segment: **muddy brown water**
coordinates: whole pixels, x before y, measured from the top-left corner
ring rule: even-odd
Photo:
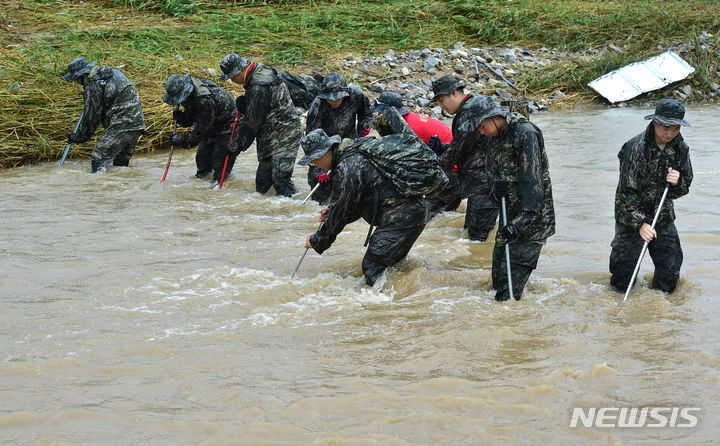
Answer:
[[[294,177],[302,192],[294,199],[254,194],[255,151],[242,154],[222,191],[194,178],[194,151],[176,151],[166,183],[160,183],[168,153],[137,155],[127,169],[111,168],[106,175],[89,175],[89,160],[71,159],[61,168],[52,163],[5,170],[0,176],[2,218],[0,229],[0,444],[164,445],[285,444],[341,445],[628,444],[716,444],[720,435],[720,334],[718,209],[720,161],[717,150],[718,106],[690,107],[686,116],[695,126],[682,131],[691,148],[695,179],[689,195],[676,201],[677,223],[685,254],[681,283],[670,297],[647,288],[653,270],[648,256],[627,305],[607,287],[609,246],[613,233],[613,196],[618,174],[616,154],[623,142],[643,130],[649,109],[604,109],[537,114],[532,119],[544,130],[556,202],[557,234],[550,239],[520,302],[494,303],[490,282],[491,243],[469,243],[462,232],[463,213],[446,213],[430,223],[409,254],[375,288],[364,288],[360,265],[367,225],[352,223],[323,257],[310,251],[294,280],[288,279],[302,253],[305,236],[317,227],[318,204],[300,204],[308,190],[304,168],[297,167]],[[633,428],[569,427],[573,407],[697,407],[696,427]]]

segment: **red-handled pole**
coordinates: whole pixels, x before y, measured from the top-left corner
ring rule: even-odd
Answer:
[[[170,145],[170,151],[168,161],[163,176],[160,183],[164,182],[168,173],[171,162],[174,149],[174,145]],[[174,120],[173,131],[173,135],[175,135],[177,131],[177,120]],[[177,108],[176,106],[176,110],[179,109],[179,104]]]
[[[225,174],[226,174],[226,170],[229,158],[229,152],[226,156],[220,182],[217,189],[221,189],[224,182]],[[237,111],[230,137],[230,142],[231,142],[234,136],[235,131],[237,123],[240,113],[241,112]]]

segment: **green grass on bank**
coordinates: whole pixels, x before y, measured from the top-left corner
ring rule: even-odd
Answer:
[[[523,71],[517,80],[531,95],[559,88],[593,98],[586,83],[611,70],[657,53],[659,44],[667,46],[676,41],[691,41],[703,31],[718,34],[720,2],[693,0],[664,2],[635,0],[621,1],[569,1],[507,0],[479,1],[382,0],[372,2],[350,1],[310,1],[104,0],[10,0],[0,18],[3,29],[0,69],[0,166],[58,159],[82,106],[80,87],[60,80],[68,62],[79,55],[121,68],[138,87],[150,130],[141,140],[140,151],[162,147],[170,128],[170,108],[159,99],[166,79],[172,73],[189,73],[218,81],[220,59],[230,51],[248,55],[284,70],[307,73],[316,66],[325,71],[341,68],[338,62],[347,52],[357,55],[379,54],[391,48],[397,51],[435,47],[449,48],[459,40],[468,46],[519,45],[535,49],[546,47],[562,51],[594,50],[613,43],[624,48],[625,54],[603,51],[594,58],[560,60],[542,70]],[[713,48],[703,49],[699,46],[691,62],[698,70],[694,81],[708,83],[718,67]],[[91,142],[73,148],[70,156],[86,156],[93,147]],[[240,91],[229,83],[220,84],[234,93]]]

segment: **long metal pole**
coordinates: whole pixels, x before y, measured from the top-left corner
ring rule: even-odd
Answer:
[[[312,195],[321,185],[321,184],[319,181],[313,188],[310,192],[302,202],[302,204],[305,204],[307,201]],[[327,172],[328,176],[332,171],[333,170],[328,170]]]
[[[59,162],[59,164],[61,167],[64,163],[67,156],[72,143],[68,143],[65,149],[61,159]],[[77,123],[73,131],[73,133],[77,132],[81,123],[84,113],[84,109],[81,113]]]
[[[291,279],[294,278],[305,257],[309,250],[309,248],[305,248],[305,250],[295,268],[293,272],[290,277]],[[319,231],[322,226],[323,226],[324,222],[324,221],[319,224],[319,225],[317,229]]]
[[[509,243],[506,242],[505,247],[505,253],[507,269],[507,275],[508,287],[510,299],[514,299],[513,287],[512,280],[510,260],[510,256]],[[502,214],[503,222],[503,226],[507,225],[507,218],[506,203],[504,195],[501,199]]]
[[[483,65],[507,84],[511,87],[520,92],[523,93],[525,92],[510,81],[501,73],[496,70],[485,61],[481,59],[480,61]],[[479,70],[477,64],[479,58],[474,58],[476,72],[479,77]]]
[[[229,152],[226,156],[220,182],[218,186],[218,190],[221,189],[224,182],[226,171],[227,166],[229,158]],[[237,111],[236,114],[235,120],[233,125],[230,137],[230,142],[232,142],[240,113],[241,112]]]
[[[643,246],[642,250],[629,283],[622,302],[626,301],[628,297],[635,280],[638,273],[645,253],[649,244],[650,243],[646,241]],[[651,229],[654,229],[656,223],[658,219],[670,187],[670,183],[666,183],[666,185],[661,199],[659,205],[652,222]]]

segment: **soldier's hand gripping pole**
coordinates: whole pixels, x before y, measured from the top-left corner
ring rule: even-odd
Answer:
[[[227,166],[229,158],[229,153],[227,153],[225,158],[223,170],[220,182],[217,189],[221,189],[224,182]],[[236,127],[240,113],[240,111],[237,111],[236,114],[230,137],[230,143],[232,142],[234,135]]]
[[[626,291],[622,302],[626,301],[628,297],[637,275],[642,261],[649,244],[650,243],[646,241],[643,246],[641,253],[637,262]],[[663,194],[652,222],[651,229],[654,229],[656,223],[658,219],[669,190],[671,184],[666,183]]]
[[[307,201],[317,189],[321,186],[321,182],[318,181],[318,182],[313,188],[310,192],[302,202],[302,204],[305,204]],[[330,174],[332,171],[333,170],[328,170],[326,175],[330,175]]]
[[[505,248],[505,252],[507,271],[507,277],[508,285],[509,297],[512,301],[514,299],[512,279],[511,271],[509,243],[506,241]],[[507,214],[505,196],[501,196],[501,201],[503,226],[507,225]]]
[[[70,148],[72,144],[71,142],[68,142],[60,161],[59,162],[59,166],[63,165],[68,154]],[[81,112],[80,116],[76,125],[74,128],[73,133],[77,132],[81,123],[84,113],[84,109],[83,112]]]
[[[309,248],[305,248],[305,250],[295,268],[290,277],[291,279],[294,278],[300,266],[309,250]],[[325,222],[321,222],[318,227],[317,230],[321,228],[324,223]]]
[[[168,161],[163,176],[160,183],[164,182],[168,173],[169,167],[170,167],[174,149],[174,147],[171,143],[170,147],[170,151]],[[173,134],[174,136],[177,132],[177,119],[174,119],[173,130]],[[178,104],[175,109],[175,110],[179,110],[179,104]]]

